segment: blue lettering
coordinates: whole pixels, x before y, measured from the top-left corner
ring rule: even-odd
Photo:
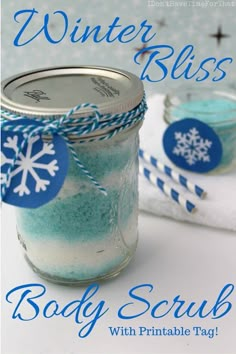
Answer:
[[[57,40],[52,38],[48,31],[49,17],[49,16],[50,15],[46,14],[44,22],[44,30],[45,36],[49,43],[56,44],[61,42],[64,38],[67,32],[68,28],[68,19],[66,14],[64,13],[66,12],[60,11],[59,10],[54,12],[53,11],[53,15],[61,15],[61,16],[63,19],[63,24],[62,29],[64,29],[64,31],[62,33],[60,38],[58,39]]]
[[[199,71],[202,70],[206,73],[205,74],[203,77],[198,77],[197,76],[196,81],[200,81],[198,82],[206,80],[209,76],[210,75],[208,69],[207,71],[204,67],[205,64],[211,62],[209,61],[213,61],[213,63],[216,63],[217,60],[215,59],[217,58],[211,57],[208,58],[202,61],[201,65],[200,63]]]
[[[138,62],[138,58],[142,55],[141,54],[147,51],[151,51],[155,50],[155,51],[151,53],[143,70],[140,76],[141,81],[142,80],[146,80],[150,82],[157,82],[162,81],[166,77],[168,73],[167,67],[161,62],[169,58],[173,55],[174,51],[174,50],[171,46],[167,45],[155,45],[157,46],[152,46],[145,48],[141,49],[134,57],[135,64],[136,63],[140,65],[140,62]],[[151,79],[150,74],[149,76],[148,70],[151,65],[154,61],[155,65],[161,70],[161,72],[156,79]],[[164,50],[162,49],[167,49],[168,53],[160,58],[154,59],[162,52],[158,49]]]
[[[213,80],[212,81],[216,82],[221,80],[226,76],[226,72],[220,67],[222,63],[226,62],[227,61],[228,61],[230,65],[233,61],[234,60],[230,57],[226,57],[226,58],[221,59],[218,63],[215,69],[214,68],[214,73],[217,69],[218,70],[223,73],[222,74],[221,76],[217,78],[218,77],[213,77]]]
[[[128,43],[132,41],[142,33],[141,40],[144,44],[152,39],[153,39],[156,33],[150,33],[152,30],[152,25],[147,24],[147,20],[144,20],[140,25],[139,29],[136,32],[136,26],[131,24],[125,27],[118,33],[114,35],[114,31],[123,27],[119,24],[120,18],[116,16],[111,25],[108,26],[108,30],[105,35],[101,36],[101,24],[94,27],[87,25],[81,35],[78,34],[80,28],[81,18],[77,19],[76,24],[70,34],[70,39],[72,43],[80,42],[82,43],[86,42],[91,37],[94,43],[98,43],[105,41],[111,43],[117,40],[121,43]],[[42,33],[43,33],[48,42],[54,44],[60,43],[64,38],[67,33],[69,24],[68,18],[65,12],[60,10],[53,12],[53,15],[59,15],[62,19],[62,33],[58,39],[52,38],[52,36],[49,32],[50,15],[45,13],[42,27],[32,36],[26,39],[27,32],[33,19],[39,12],[33,8],[34,9],[26,9],[15,12],[14,19],[18,24],[24,15],[28,15],[13,42],[15,46],[23,46],[30,43]]]
[[[83,34],[79,37],[76,39],[75,40],[75,36],[79,28],[79,26],[76,26],[70,36],[71,38],[71,42],[73,43],[81,41],[81,43],[83,43],[87,41],[89,37],[93,34],[93,39],[94,43],[98,43],[102,41],[106,37],[104,36],[103,38],[99,39],[98,36],[100,32],[102,26],[98,25],[91,29],[90,30],[90,26],[86,26],[86,27]],[[76,21],[78,22],[76,23],[80,23],[81,19],[80,19]]]
[[[214,305],[210,310],[206,311],[206,306],[210,307],[207,300],[203,300],[199,306],[195,301],[187,304],[185,300],[181,300],[179,295],[175,296],[171,303],[166,300],[162,300],[156,303],[152,308],[150,312],[151,317],[156,319],[166,317],[171,311],[174,318],[180,318],[185,316],[191,318],[198,316],[200,318],[204,318],[208,317],[212,315],[211,319],[216,319],[220,318],[224,316],[230,311],[232,307],[232,303],[230,301],[226,301],[234,290],[234,284],[227,284],[221,291]],[[147,288],[149,289],[149,293],[153,291],[153,286],[150,284],[144,284],[132,288],[129,292],[129,296],[133,299],[137,300],[139,304],[140,303],[145,305],[145,307],[137,311],[135,305],[138,305],[134,302],[129,302],[119,308],[118,313],[119,318],[124,319],[131,319],[139,317],[145,314],[151,307],[150,302],[144,297],[137,295],[136,292],[138,289]],[[167,309],[158,314],[159,310],[164,306]],[[131,308],[131,313],[127,314],[127,308]]]
[[[59,16],[63,18],[63,25],[62,27],[63,29],[61,37],[58,39],[53,39],[49,33],[48,28],[50,18],[48,13],[44,17],[44,23],[37,33],[36,33],[30,38],[26,40],[21,39],[25,34],[26,30],[29,26],[32,20],[34,15],[39,13],[34,9],[30,10],[26,9],[28,10],[23,10],[16,12],[14,16],[14,20],[19,23],[18,18],[20,15],[29,13],[29,15],[25,22],[16,36],[13,42],[15,46],[24,46],[29,43],[33,41],[36,37],[38,37],[40,33],[44,32],[45,37],[48,41],[49,42],[53,44],[56,44],[62,41],[66,34],[68,29],[68,20],[67,16],[65,12],[59,10],[54,12],[53,15],[61,15]]]
[[[213,317],[211,318],[216,319],[220,318],[224,316],[231,310],[232,306],[232,305],[229,301],[225,301],[230,295],[234,290],[234,285],[232,284],[226,284],[220,293],[214,306],[212,310],[213,316]],[[219,311],[223,306],[224,308],[222,312],[218,314]]]
[[[154,33],[147,38],[147,37],[152,29],[152,25],[148,25],[147,22],[147,20],[145,20],[140,24],[140,28],[134,36],[128,39],[123,39],[123,37],[127,36],[134,32],[136,28],[134,25],[130,25],[124,28],[114,40],[118,39],[119,42],[124,43],[128,43],[132,41],[136,38],[137,38],[140,33],[141,33],[143,29],[145,30],[141,37],[141,41],[142,43],[146,43],[150,41],[155,37],[156,33]],[[126,33],[127,31],[128,29],[128,33]]]
[[[155,313],[158,308],[162,305],[164,305],[162,304],[168,305],[168,301],[166,300],[162,300],[164,301],[161,301],[154,306],[151,312],[151,316],[154,318],[160,318],[164,317],[170,312],[174,305],[174,304],[170,307],[171,308],[164,313],[165,314],[160,315],[156,315]]]
[[[57,311],[59,307],[59,306],[55,300],[51,300],[53,301],[48,302],[46,306],[44,308],[43,312],[43,316],[46,318],[50,318],[56,315],[58,315],[61,313],[57,313]],[[51,306],[52,307],[54,308],[51,310],[51,314],[48,314],[48,312]]]
[[[135,38],[136,38],[138,34],[140,31],[136,34],[133,38],[127,39],[126,40],[122,38],[128,36],[134,32],[136,28],[135,27],[134,25],[130,25],[126,27],[119,33],[119,34],[117,38],[118,38],[118,40],[122,43],[126,43],[130,42]]]
[[[31,10],[21,10],[15,13],[14,18],[14,20],[18,23],[19,23],[18,19],[19,15],[25,14],[29,13],[29,16],[18,33],[13,42],[15,46],[23,46],[30,42],[35,38],[36,38],[39,33],[43,30],[43,28],[34,36],[30,39],[28,41],[24,42],[21,45],[20,41],[21,37],[25,30],[28,26],[32,19],[35,14],[38,14],[38,10],[37,12],[34,8]]]
[[[136,314],[136,313],[132,315],[125,315],[124,313],[124,309],[128,307],[130,307],[130,305],[134,305],[134,302],[131,302],[124,305],[118,310],[118,317],[122,319],[130,319],[138,317],[142,315],[147,312],[150,307],[150,304],[146,299],[135,294],[136,289],[144,288],[148,288],[149,289],[149,293],[153,290],[153,286],[150,284],[144,284],[133,287],[132,289],[130,289],[129,293],[130,297],[146,305],[144,310],[143,311]]]
[[[195,302],[192,302],[184,312],[180,314],[179,312],[181,308],[184,304],[186,302],[178,300],[178,297],[174,299],[174,302],[180,302],[180,306],[176,309],[174,314],[175,318],[179,318],[184,316],[185,314],[189,317],[194,317],[198,315],[200,319],[201,318],[205,318],[208,317],[212,312],[213,316],[213,319],[221,318],[229,312],[232,306],[233,305],[229,302],[224,300],[229,297],[229,296],[232,292],[234,290],[234,286],[231,284],[227,284],[221,291],[217,299],[215,304],[211,310],[204,314],[203,311],[204,311],[207,304],[208,304],[207,300],[204,300],[201,304],[197,311],[191,314],[190,312],[192,309],[196,304]],[[217,314],[219,310],[222,306],[225,306],[225,310],[221,313]],[[224,294],[228,289],[229,288],[230,289],[222,299],[222,297]]]
[[[120,327],[108,327],[112,336],[118,336],[120,332]]]
[[[104,311],[105,300],[100,301],[97,305],[93,307],[93,302],[88,300],[92,299],[99,290],[99,285],[95,284],[91,284],[86,290],[80,300],[73,301],[60,310],[59,305],[55,300],[52,300],[42,306],[41,314],[46,320],[56,316],[68,317],[74,314],[75,323],[82,325],[78,333],[80,338],[85,338],[92,332],[97,322],[109,309],[107,307]],[[15,288],[8,292],[6,296],[6,301],[10,303],[17,301],[12,315],[12,319],[18,319],[22,321],[30,321],[35,319],[40,313],[40,306],[32,300],[42,297],[46,292],[46,288],[41,284],[26,284]]]
[[[152,25],[148,25],[147,22],[147,20],[144,20],[141,24],[141,28],[146,28],[146,30],[143,35],[142,34],[141,41],[144,43],[146,43],[152,40],[156,35],[156,33],[152,34],[149,38],[146,38],[151,30],[152,30]]]
[[[210,57],[203,60],[200,64],[197,69],[194,69],[194,62],[195,56],[193,53],[194,49],[194,45],[186,45],[181,51],[174,62],[171,70],[169,69],[170,63],[167,59],[171,58],[175,52],[173,47],[169,45],[154,45],[141,49],[134,57],[134,63],[141,65],[140,59],[142,59],[147,53],[151,51],[140,75],[140,80],[151,82],[159,82],[163,80],[170,74],[170,77],[175,80],[182,77],[187,80],[194,78],[196,82],[201,82],[209,78],[210,74],[210,70],[206,68],[206,64],[211,62],[216,65],[212,72],[219,72],[221,76],[214,76],[211,81],[215,82],[220,81],[226,77],[226,71],[222,69],[223,63],[227,62],[231,64],[233,60],[230,56],[222,59],[217,63],[216,58]],[[84,43],[90,39],[95,43],[100,43],[104,41],[110,43],[117,41],[123,44],[128,43],[139,37],[142,43],[147,43],[155,37],[156,33],[152,32],[153,26],[149,24],[147,20],[143,20],[137,28],[133,23],[126,26],[120,25],[120,17],[115,17],[113,21],[107,28],[105,34],[102,34],[102,25],[93,26],[88,25],[84,28],[82,33],[79,33],[82,19],[77,19],[74,27],[69,36],[71,43],[75,43],[79,42]],[[30,9],[25,9],[17,11],[14,15],[14,20],[18,23],[23,22],[13,42],[14,45],[18,47],[27,45],[42,34],[48,42],[52,44],[58,44],[64,39],[68,32],[69,24],[69,20],[67,14],[63,11],[59,10],[55,11],[50,15],[48,13],[43,16],[43,23],[32,36],[32,22],[39,13],[35,8]],[[61,20],[61,31],[57,38],[50,33],[50,23],[52,16],[59,16]],[[155,76],[151,78],[150,71],[155,68],[156,72]],[[203,74],[196,77],[199,72]]]
[[[118,317],[125,320],[132,319],[142,316],[151,309],[150,316],[156,319],[166,317],[171,311],[174,318],[180,318],[185,316],[191,318],[198,316],[200,318],[211,317],[213,319],[218,319],[223,317],[231,311],[232,303],[228,300],[234,289],[234,284],[226,284],[220,292],[213,306],[206,310],[206,306],[210,307],[207,300],[203,300],[199,306],[195,301],[187,304],[185,300],[181,300],[179,295],[175,296],[171,303],[165,299],[158,302],[151,308],[151,304],[144,296],[139,295],[139,291],[145,291],[146,294],[152,292],[154,288],[152,284],[142,284],[129,289],[129,297],[134,300],[125,304],[118,309]],[[74,314],[74,322],[82,326],[78,333],[80,338],[85,338],[91,333],[99,319],[106,314],[109,308],[105,308],[105,301],[103,300],[94,305],[92,301],[99,289],[99,285],[93,283],[85,291],[80,300],[76,300],[69,303],[60,309],[56,300],[52,300],[43,305],[41,314],[46,319],[61,315],[62,317],[67,318]],[[44,285],[35,283],[37,284],[27,284],[13,288],[6,296],[6,301],[14,305],[12,319],[18,319],[22,321],[31,321],[38,317],[40,313],[40,306],[36,304],[35,299],[39,299],[46,293],[46,289]],[[112,335],[116,335],[116,331],[111,331]],[[165,311],[159,311],[164,307]]]
[[[119,17],[116,17],[111,25],[108,26],[109,29],[105,37],[103,38],[107,37],[106,38],[107,43],[111,43],[115,41],[117,38],[117,36],[112,39],[110,38],[113,33],[115,28],[119,28],[122,26],[119,24],[118,23],[120,19]]]
[[[179,70],[177,69],[181,67],[191,55],[193,51],[193,46],[191,45],[187,45],[187,46],[183,48],[183,49],[178,56],[174,64],[171,72],[171,76],[173,79],[177,79],[181,77],[184,73],[183,71],[179,76],[175,76],[175,71]],[[193,57],[194,59],[194,56]]]
[[[182,51],[181,51],[174,64],[171,73],[171,77],[174,79],[178,79],[182,76],[184,76],[184,78],[188,80],[192,78],[198,73],[199,69],[199,67],[194,73],[189,75],[190,69],[191,69],[193,64],[193,60],[195,59],[195,55],[192,55],[194,49],[193,45],[186,45],[188,46],[184,47]],[[189,62],[186,68],[178,75],[175,74],[177,70],[183,66],[187,61],[188,59],[189,61]]]
[[[93,319],[84,326],[79,332],[79,337],[83,338],[89,335],[96,323],[98,319],[102,317],[108,310],[108,308],[102,312],[103,308],[105,304],[105,301],[100,301],[98,305],[94,309],[90,309],[94,303],[87,301],[90,299],[96,294],[100,287],[96,284],[93,284],[88,287],[80,300],[74,301],[66,305],[63,309],[60,314],[64,317],[68,317],[75,313],[75,322],[79,324],[84,323],[80,319],[81,313],[84,318],[90,318],[94,315]],[[77,305],[77,306],[73,308],[73,305]]]
[[[26,289],[21,295],[19,300],[17,303],[15,308],[13,312],[12,318],[14,319],[18,318],[23,321],[30,321],[34,319],[38,316],[39,312],[40,311],[38,305],[31,299],[35,299],[41,297],[45,294],[46,290],[46,288],[41,284],[28,284],[20,286],[19,286],[15,288],[8,292],[6,296],[6,300],[7,302],[11,303],[13,302],[9,298],[14,295],[18,295],[19,291]],[[21,313],[21,304],[22,306],[22,312],[25,311],[25,306],[26,304],[31,306],[27,306],[27,316],[23,317],[25,316]],[[32,295],[33,291],[31,290],[36,290],[36,295]],[[34,313],[30,314],[30,310],[34,311],[32,312]],[[31,298],[27,296],[31,294]]]
[[[93,35],[92,40],[93,38],[94,43],[99,43],[105,41],[108,43],[112,43],[117,40],[121,43],[128,43],[134,40],[142,31],[144,28],[144,32],[141,38],[141,42],[148,42],[157,34],[155,33],[148,37],[149,33],[152,29],[152,26],[147,24],[147,20],[143,21],[140,25],[139,30],[132,36],[131,36],[136,30],[135,25],[129,25],[125,27],[117,34],[114,33],[115,30],[122,27],[119,23],[121,17],[116,17],[113,21],[111,25],[108,26],[108,30],[106,34],[100,38],[98,37],[101,31],[101,27],[102,26],[98,25],[93,28],[87,25],[82,35],[76,38],[76,36],[79,30],[79,26],[75,26],[74,29],[70,35],[71,41],[72,43],[79,42],[84,43],[87,39]],[[80,24],[81,20],[82,19],[78,19],[76,23]]]
[[[171,46],[167,45],[157,45],[155,46],[145,47],[135,54],[134,58],[134,62],[139,65],[141,65],[139,58],[142,58],[145,52],[151,52],[145,64],[140,77],[141,80],[146,80],[149,82],[159,82],[163,80],[167,77],[168,73],[168,59],[173,56],[174,50]],[[212,62],[214,65],[217,61],[216,58],[212,57],[207,58],[202,61],[196,70],[192,70],[194,62],[195,55],[193,55],[194,47],[193,45],[186,45],[181,51],[177,57],[174,63],[170,72],[170,77],[175,80],[179,79],[183,76],[187,80],[194,78],[201,70],[205,73],[203,76],[199,76],[195,78],[196,82],[204,81],[210,76],[210,72],[205,67],[206,64]],[[214,77],[211,81],[220,81],[226,76],[226,72],[220,67],[223,63],[227,61],[230,63],[234,60],[228,56],[227,58],[221,59],[217,64],[213,72],[219,71],[223,74],[219,77]],[[154,64],[157,71],[157,77],[150,77],[149,70]],[[163,54],[163,50],[167,50],[168,50],[167,54]],[[164,64],[163,61],[167,61]]]
[[[179,305],[175,311],[174,312],[174,317],[176,318],[180,318],[186,315],[191,318],[197,316],[198,314],[200,318],[206,317],[202,314],[203,308],[204,310],[206,303],[207,305],[207,301],[204,300],[198,309],[192,314],[190,312],[196,305],[196,303],[195,302],[191,302],[187,307],[188,308],[181,313],[180,312],[180,311],[185,304],[185,301],[179,299],[180,296],[178,296],[174,298],[173,306],[174,305],[179,303]]]
[[[190,70],[191,69],[193,65],[193,61],[195,57],[194,55],[192,56],[191,56],[189,60],[190,60],[190,61],[187,66],[185,70],[184,71],[184,78],[188,80],[192,78],[198,73],[199,69],[199,67],[193,74],[189,74]]]

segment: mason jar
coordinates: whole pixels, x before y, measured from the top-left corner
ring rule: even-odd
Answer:
[[[194,88],[180,87],[166,95],[164,102],[165,107],[164,112],[164,120],[169,124],[179,121],[186,118],[194,118],[203,122],[213,129],[220,141],[222,146],[222,157],[220,163],[211,173],[220,173],[231,170],[236,167],[236,92],[227,88],[208,86],[203,87],[196,87]]]
[[[64,284],[81,284],[114,277],[129,263],[135,253],[138,237],[137,221],[138,217],[138,162],[139,130],[142,123],[136,116],[137,122],[130,127],[122,130],[109,139],[104,139],[111,131],[112,127],[105,131],[100,131],[70,138],[76,155],[86,168],[106,191],[107,195],[101,192],[78,166],[73,154],[69,153],[69,168],[62,187],[56,196],[46,204],[36,208],[16,207],[18,237],[28,263],[34,271],[47,280]],[[42,69],[22,74],[4,81],[3,86],[3,105],[4,109],[32,119],[37,118],[60,117],[72,107],[83,102],[91,102],[97,106],[102,117],[111,114],[120,114],[131,111],[141,103],[144,94],[142,82],[134,75],[127,72],[111,68],[85,66]],[[89,107],[85,111],[75,112],[71,117],[76,118],[93,114]],[[41,100],[38,94],[42,91]]]

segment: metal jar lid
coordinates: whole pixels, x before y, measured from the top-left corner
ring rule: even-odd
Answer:
[[[10,77],[2,82],[1,99],[2,109],[24,116],[33,117],[57,117],[66,113],[75,106],[82,103],[92,103],[98,106],[98,109],[101,114],[112,114],[126,112],[130,111],[140,103],[143,97],[144,92],[143,85],[138,77],[126,71],[107,67],[91,66],[68,66],[64,67],[54,67],[30,71]],[[91,113],[91,109],[85,108],[74,114],[71,118],[76,118],[85,116]]]

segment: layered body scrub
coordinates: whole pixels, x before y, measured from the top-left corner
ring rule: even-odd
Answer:
[[[234,168],[236,163],[236,93],[232,90],[209,87],[204,87],[200,88],[193,88],[189,89],[185,88],[179,88],[178,91],[168,94],[165,99],[164,119],[169,124],[188,118],[193,118],[199,120],[212,128],[217,135],[222,145],[222,157],[220,163],[213,172],[216,173],[225,171]]]
[[[70,281],[94,279],[117,273],[128,263],[136,248],[137,240],[137,206],[138,202],[137,185],[137,170],[138,126],[131,131],[121,136],[116,136],[113,141],[106,141],[80,145],[76,144],[75,149],[80,159],[106,189],[108,192],[107,197],[96,189],[75,163],[71,155],[69,171],[63,186],[57,197],[42,207],[35,209],[18,208],[17,213],[17,225],[19,237],[26,250],[26,257],[36,271],[48,278],[52,277],[55,280]]]
[[[137,114],[130,118],[138,121],[122,128],[122,119],[117,127],[118,132],[114,135],[114,126],[106,125],[106,130],[96,130],[82,136],[73,135],[69,137],[76,155],[85,168],[107,193],[102,193],[78,165],[75,156],[69,151],[69,167],[62,187],[56,196],[46,204],[36,208],[16,208],[18,237],[28,262],[39,275],[54,282],[68,284],[81,284],[97,280],[110,278],[118,274],[129,262],[133,256],[137,245],[138,235],[137,227],[138,209],[138,151],[139,141],[138,132],[143,120]],[[38,73],[39,77],[37,84],[41,91],[47,93],[48,97],[53,96],[53,103],[46,100],[39,101],[33,108],[37,110],[37,115],[52,115],[60,117],[61,112],[57,111],[56,107],[60,109],[63,113],[80,102],[92,102],[99,108],[100,120],[109,121],[109,115],[117,114],[119,120],[124,112],[130,112],[139,105],[143,97],[143,86],[139,79],[132,74],[113,69],[86,67],[71,68],[54,68]],[[19,98],[24,105],[26,110],[30,110],[30,98],[25,96],[21,97],[20,92],[26,92],[26,88],[20,88],[16,95],[16,83],[10,96]],[[86,107],[85,113],[80,111],[72,117],[77,123],[81,117],[93,116],[93,112]],[[35,76],[35,71],[27,76],[25,85],[33,87]],[[61,102],[62,90],[65,98]],[[20,114],[24,113],[21,106]]]

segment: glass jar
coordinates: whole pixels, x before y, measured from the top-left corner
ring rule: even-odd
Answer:
[[[133,256],[136,249],[138,237],[137,223],[138,213],[138,155],[139,139],[138,132],[142,123],[140,121],[132,127],[124,130],[107,140],[97,140],[83,143],[84,138],[75,138],[73,146],[77,155],[84,165],[107,191],[107,197],[97,189],[77,165],[71,152],[69,158],[69,169],[63,185],[56,197],[46,204],[37,208],[16,208],[18,238],[23,248],[26,259],[34,271],[42,277],[54,282],[65,284],[81,284],[109,278],[117,275],[129,262]],[[137,77],[129,73],[110,68],[88,67],[71,68],[53,68],[41,71],[37,76],[37,86],[50,97],[50,90],[55,90],[55,84],[66,82],[67,91],[65,95],[64,106],[68,108],[68,102],[72,107],[78,102],[79,90],[85,102],[92,100],[102,114],[129,111],[139,104],[143,96],[143,85]],[[48,100],[38,102],[41,106],[35,105],[38,114],[45,113],[45,105],[52,115],[52,108],[48,107]],[[13,89],[8,92],[8,97],[20,97],[22,89],[16,89],[17,77]],[[25,85],[32,87],[34,83],[36,72],[28,74]],[[27,105],[23,96],[25,110],[29,111],[31,106]],[[72,88],[68,79],[72,75]],[[75,96],[75,84],[78,89]],[[80,87],[81,75],[83,86]],[[51,107],[55,104],[55,99]]]
[[[165,107],[164,112],[164,119],[169,124],[187,118],[195,118],[205,123],[214,130],[221,142],[223,151],[220,164],[213,171],[213,173],[217,173],[232,169],[236,166],[236,94],[234,91],[227,89],[211,87],[191,88],[181,87],[176,90],[166,95],[164,103]]]

